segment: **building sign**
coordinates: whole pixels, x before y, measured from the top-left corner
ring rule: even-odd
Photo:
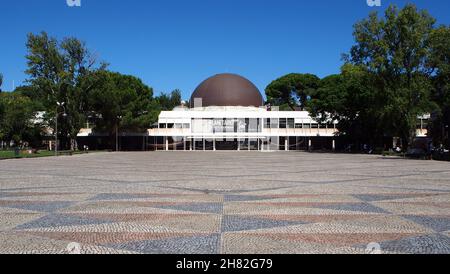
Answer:
[[[237,132],[235,131],[241,132],[245,131],[246,127],[246,125],[245,121],[237,119],[217,119],[213,120],[213,126],[214,132],[233,132],[231,133]]]

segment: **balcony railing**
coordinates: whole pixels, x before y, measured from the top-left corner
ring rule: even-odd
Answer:
[[[169,128],[160,128],[158,129],[149,129],[148,132],[150,136],[200,136],[205,135],[212,136],[232,136],[230,135],[239,136],[255,135],[264,136],[316,136],[331,137],[336,135],[337,131],[336,129],[311,128],[307,129],[306,128],[272,129],[264,129],[260,132],[237,132],[239,133],[231,132],[208,132],[196,131],[192,132],[191,129]]]

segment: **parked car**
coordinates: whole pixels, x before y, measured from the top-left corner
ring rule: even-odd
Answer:
[[[418,148],[411,148],[410,150],[409,148],[405,156],[409,158],[420,159],[422,159],[427,158],[428,154],[424,149]]]
[[[449,150],[443,149],[438,149],[440,150],[435,150],[433,153],[433,158],[434,160],[445,161],[450,161],[450,154]]]

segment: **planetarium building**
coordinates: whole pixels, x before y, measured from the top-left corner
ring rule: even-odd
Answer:
[[[264,106],[264,100],[258,88],[248,80],[235,74],[220,74],[207,79],[198,86],[191,96],[189,106],[178,107],[172,111],[164,111],[160,114],[158,124],[147,132],[154,144],[149,144],[156,150],[207,151],[225,150],[246,151],[281,151],[319,149],[335,149],[336,145],[335,136],[337,132],[335,122],[319,123],[310,117],[309,113],[305,111],[280,111],[275,107]]]

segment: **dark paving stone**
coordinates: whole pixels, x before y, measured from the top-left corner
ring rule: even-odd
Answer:
[[[370,213],[382,213],[387,214],[388,212],[383,209],[375,206],[368,203],[352,203],[344,204],[346,203],[342,204],[332,204],[316,205],[313,207],[319,208],[336,210],[351,211],[356,211]]]
[[[407,219],[415,222],[419,224],[432,229],[436,231],[437,232],[442,232],[450,230],[450,217],[442,217],[426,216],[408,215],[402,216]]]
[[[202,236],[184,237],[172,238],[157,240],[151,240],[132,242],[109,245],[109,247],[137,252],[147,254],[216,254],[219,252],[220,240],[220,234],[213,234],[211,235]]]
[[[69,207],[74,203],[72,202],[68,202],[62,201],[64,202],[16,202],[1,206],[3,207],[21,209],[35,211],[45,212],[52,213],[65,208]]]
[[[99,194],[89,200],[99,201],[100,200],[124,200],[140,198],[145,198],[149,196],[139,195],[140,194],[115,193],[101,193],[103,194]]]
[[[168,209],[184,211],[188,211],[206,213],[214,213],[218,214],[222,213],[223,209],[223,204],[219,203],[191,203],[189,204],[165,205],[153,205],[152,207],[164,209]]]
[[[450,254],[450,237],[440,234],[433,234],[429,235],[399,239],[401,240],[389,241],[380,243],[382,251],[386,251],[403,253],[418,254]]]
[[[358,195],[352,195],[355,197],[366,202],[382,201],[387,200],[392,200],[406,198],[410,197],[411,196],[403,195],[387,195],[367,194],[360,194]]]
[[[292,225],[305,224],[305,222],[272,220],[268,219],[251,217],[235,216],[225,215],[222,220],[222,232],[240,231],[261,229],[265,229],[279,227],[283,227]]]
[[[188,191],[199,192],[206,194],[228,195],[240,195],[241,193],[245,193],[257,191],[268,191],[286,189],[293,187],[291,186],[276,187],[270,188],[258,188],[252,189],[230,190],[219,190],[207,189],[193,188],[177,187],[159,186],[157,187],[168,189],[172,189]],[[253,180],[250,181],[260,182],[263,181],[274,182],[274,180],[268,180],[257,179]]]
[[[19,230],[24,229],[46,228],[50,227],[71,226],[87,225],[96,224],[109,223],[113,223],[113,221],[88,218],[78,216],[71,214],[49,214],[51,215],[44,216],[40,218],[24,224],[20,225],[15,228]]]
[[[10,193],[6,192],[0,192],[0,198],[16,197],[22,196],[24,195],[17,194],[13,192]]]
[[[224,196],[224,200],[225,202],[242,201],[254,201],[272,199],[269,197],[254,196],[246,195],[226,195]]]

